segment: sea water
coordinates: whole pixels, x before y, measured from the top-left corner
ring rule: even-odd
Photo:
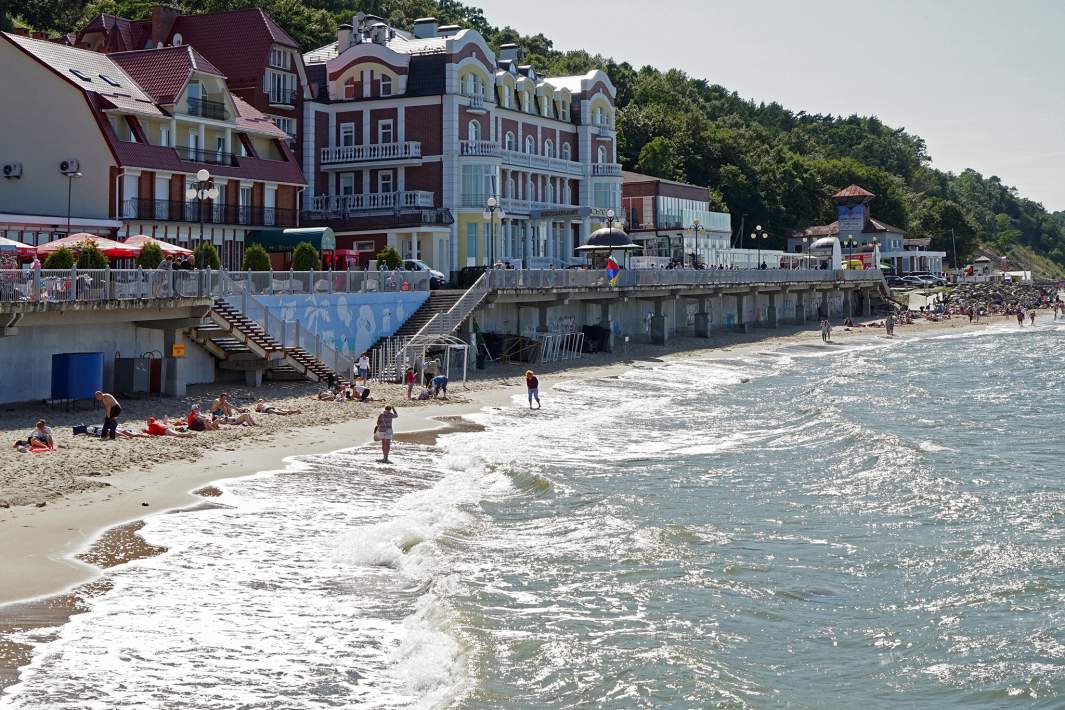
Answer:
[[[375,465],[372,446],[294,459],[287,469],[223,483],[227,508],[152,517],[141,534],[169,552],[109,571],[114,587],[35,649],[33,661],[0,705],[18,708],[604,708],[1061,707],[1065,704],[1065,443],[1060,433],[1065,405],[1065,332],[1050,326],[1020,329],[998,326],[976,333],[889,341],[875,334],[843,346],[806,345],[638,365],[618,376],[560,383],[543,393],[544,409],[530,413],[524,401],[476,416],[486,431],[449,434],[432,447],[397,443],[393,467]]]

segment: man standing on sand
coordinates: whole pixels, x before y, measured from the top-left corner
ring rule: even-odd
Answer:
[[[94,395],[96,400],[101,402],[104,410],[104,418],[103,427],[101,433],[101,439],[105,439],[110,438],[112,441],[116,439],[117,431],[117,418],[121,413],[121,407],[114,396],[112,394],[98,391]]]
[[[541,406],[538,390],[539,383],[537,378],[534,374],[532,370],[527,370],[525,374],[526,384],[528,392],[528,398],[530,410],[534,409],[532,405],[534,398],[537,406],[535,408],[540,410]]]

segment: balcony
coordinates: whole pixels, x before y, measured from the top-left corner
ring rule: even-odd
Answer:
[[[487,103],[485,97],[479,95],[466,96],[469,100],[468,109],[469,113],[482,114],[487,112]]]
[[[592,163],[592,175],[598,177],[622,177],[622,166],[618,163]]]
[[[500,143],[495,141],[481,140],[474,141],[468,140],[464,140],[460,142],[460,151],[462,156],[491,157],[501,157],[503,152]]]
[[[200,98],[189,97],[187,100],[188,106],[188,114],[205,118],[224,121],[227,120],[227,112],[224,103]]]
[[[421,161],[421,143],[417,141],[408,141],[396,143],[382,143],[352,146],[330,146],[321,149],[320,158],[322,166],[367,162],[402,161]]]
[[[175,146],[175,149],[181,159],[191,162],[235,167],[237,164],[234,154],[226,152],[214,150],[207,150],[200,148],[188,146]]]
[[[504,164],[518,167],[545,170],[563,173],[575,176],[584,176],[584,169],[582,164],[576,161],[566,160],[560,158],[543,156],[536,154],[504,149],[502,153]]]
[[[611,133],[614,129],[614,125],[606,122],[601,123],[593,123],[592,126],[594,128],[597,135],[602,138],[607,138],[611,137]]]
[[[427,191],[400,191],[381,193],[368,193],[349,195],[316,195],[311,198],[308,212],[323,214],[336,214],[345,215],[350,213],[374,211],[394,211],[413,210],[434,207],[434,193]]]
[[[296,102],[297,94],[296,90],[286,89],[272,89],[267,94],[270,105],[287,106],[294,106]]]
[[[256,206],[243,206],[190,202],[133,198],[124,200],[121,219],[133,220],[172,221],[194,223],[243,225],[252,226],[278,226],[289,227],[297,225],[297,210]]]

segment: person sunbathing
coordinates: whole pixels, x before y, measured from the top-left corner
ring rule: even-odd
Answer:
[[[165,417],[160,421],[153,416],[148,418],[144,432],[152,436],[170,436],[186,438],[196,436],[192,431],[179,431],[170,426],[169,418]]]
[[[227,393],[221,393],[217,399],[213,401],[210,410],[212,415],[216,420],[226,424],[239,425],[247,424],[251,426],[257,426],[257,424],[250,414],[234,407],[229,403]]]
[[[215,431],[219,429],[219,424],[211,417],[204,416],[201,412],[200,405],[194,404],[191,409],[186,418],[188,429],[195,431]]]
[[[42,446],[50,450],[56,449],[51,428],[46,425],[46,421],[42,419],[37,421],[34,429],[30,434],[27,442],[30,447],[35,445]]]
[[[266,404],[264,399],[257,399],[255,406],[255,412],[265,414],[286,415],[294,415],[301,414],[301,410],[297,409],[286,409]]]

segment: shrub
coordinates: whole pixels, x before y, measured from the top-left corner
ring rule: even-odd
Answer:
[[[297,271],[309,271],[321,269],[321,258],[319,253],[309,242],[302,242],[294,248],[292,259],[292,270]]]
[[[79,269],[106,269],[108,265],[108,259],[94,244],[86,242],[78,246],[79,251],[76,264]]]
[[[163,251],[158,244],[149,242],[143,245],[142,249],[136,260],[137,265],[145,269],[157,269],[164,258]]]
[[[62,247],[48,255],[43,265],[43,269],[69,269],[75,265],[75,255],[71,250],[65,247]]]
[[[220,258],[216,248],[211,242],[202,242],[193,249],[193,265],[197,268],[209,268],[217,270],[221,265]],[[202,264],[201,261],[201,252],[202,254]]]
[[[259,244],[251,244],[245,248],[242,265],[242,269],[246,271],[271,271],[271,266],[269,256],[265,249]]]
[[[399,253],[391,247],[385,247],[382,251],[378,253],[376,257],[379,263],[384,262],[390,270],[396,270],[402,263],[402,259]]]

